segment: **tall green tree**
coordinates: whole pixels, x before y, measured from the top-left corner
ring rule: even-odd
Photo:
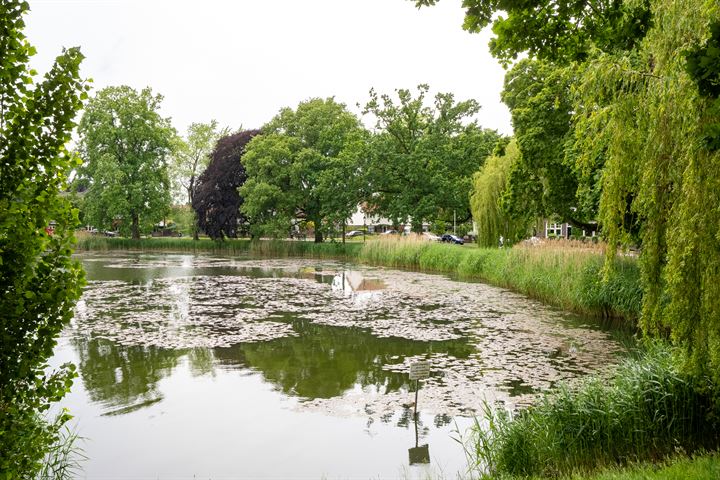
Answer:
[[[381,215],[404,222],[411,219],[413,231],[421,232],[423,222],[444,218],[452,219],[454,212],[463,222],[470,219],[469,195],[471,190],[471,176],[483,163],[500,137],[495,131],[481,129],[473,122],[467,122],[481,107],[473,100],[456,102],[452,94],[442,93],[436,95],[432,106],[427,105],[426,96],[430,88],[426,85],[419,85],[417,97],[405,89],[397,90],[398,103],[389,95],[378,95],[374,90],[370,90],[370,99],[362,111],[376,119],[375,132],[370,145],[370,162],[368,166],[369,192],[368,202]]]
[[[560,66],[544,61],[525,59],[516,64],[506,75],[502,99],[510,108],[515,137],[522,154],[513,165],[505,199],[505,208],[521,219],[529,213],[539,217],[556,217],[581,229],[596,230],[596,226],[587,222],[596,219],[599,198],[594,174],[600,166],[594,165],[592,170],[583,175],[577,170],[571,145],[574,140],[573,114],[576,110],[573,93],[573,87],[577,80],[577,66]]]
[[[525,0],[463,0],[462,4],[466,11],[463,27],[470,32],[479,32],[490,24],[495,35],[490,42],[490,52],[506,65],[518,58],[519,54],[526,53],[533,58],[562,62],[583,61],[592,55],[593,48],[607,52],[630,51],[645,37],[651,25],[651,0],[537,0],[532,2]],[[412,0],[418,7],[434,5],[440,0]]]
[[[173,155],[170,168],[172,183],[179,197],[184,199],[188,205],[192,205],[198,178],[207,167],[210,161],[210,156],[218,140],[229,133],[229,128],[220,128],[216,119],[206,123],[192,123],[188,128],[184,139],[180,139]],[[193,235],[194,239],[198,240],[198,233],[197,222],[194,222]]]
[[[298,220],[313,221],[315,228],[315,242],[322,242],[324,234],[333,222],[343,222],[352,215],[363,197],[364,173],[363,162],[367,133],[355,116],[333,98],[308,100],[299,104],[296,110],[285,108],[262,129],[262,134],[251,141],[242,159],[248,178],[240,190],[244,202],[241,208],[250,221],[256,233],[286,234]]]
[[[640,260],[644,288],[642,326],[646,333],[670,333],[675,342],[685,349],[687,365],[697,372],[707,374],[720,382],[720,238],[717,227],[720,223],[720,155],[708,138],[707,126],[720,123],[720,112],[714,108],[717,95],[703,89],[703,78],[720,78],[720,71],[707,71],[699,76],[693,75],[692,53],[719,51],[720,37],[713,35],[714,27],[720,24],[720,7],[717,3],[691,0],[658,0],[653,2],[653,27],[636,52],[620,54],[601,54],[588,64],[579,89],[581,106],[576,119],[580,131],[597,132],[593,139],[582,141],[578,161],[592,163],[600,151],[604,156],[600,216],[610,244],[617,247],[632,242],[636,228],[642,251]]]
[[[133,239],[140,239],[140,233],[162,219],[170,204],[170,186],[168,165],[176,140],[176,134],[168,119],[161,117],[158,112],[163,96],[153,95],[149,87],[139,92],[127,86],[105,88],[89,101],[79,125],[80,149],[84,162],[81,172],[87,178],[89,185],[84,200],[86,220],[99,228],[108,229],[118,227],[123,234],[130,233]]]
[[[531,211],[520,214],[510,215],[503,206],[503,197],[510,181],[510,176],[515,164],[521,161],[521,153],[514,138],[503,151],[490,156],[480,170],[473,175],[473,190],[471,194],[471,204],[473,217],[476,223],[478,234],[477,238],[478,244],[484,247],[497,247],[501,236],[505,244],[511,245],[522,239],[527,237],[531,224],[535,217]]]
[[[30,7],[24,1],[2,0],[0,4],[0,358],[0,478],[31,478],[38,472],[44,455],[57,439],[59,428],[70,417],[64,412],[57,422],[49,423],[44,417],[51,403],[60,399],[68,391],[75,369],[68,364],[55,371],[47,370],[47,360],[52,354],[57,335],[70,319],[83,282],[82,268],[71,257],[77,213],[60,193],[65,190],[68,173],[77,166],[76,158],[65,149],[87,88],[78,74],[83,55],[75,48],[64,51],[41,82],[35,83],[35,72],[29,68],[29,59],[36,51],[25,39],[23,17]]]

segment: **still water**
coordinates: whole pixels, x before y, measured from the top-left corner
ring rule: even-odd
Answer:
[[[455,478],[468,470],[460,439],[466,435],[484,400],[514,408],[530,403],[537,394],[563,380],[570,380],[611,367],[624,352],[623,344],[588,320],[554,310],[512,292],[478,283],[459,282],[442,276],[307,259],[275,260],[199,255],[114,253],[82,255],[89,281],[72,322],[61,338],[52,364],[71,361],[78,365],[79,377],[63,404],[71,410],[87,458],[83,468],[87,478],[424,478],[429,472],[436,477]],[[414,383],[407,378],[411,363],[421,360],[429,361],[431,377],[420,385],[417,422],[413,421]],[[428,444],[430,463],[410,465],[409,448]]]

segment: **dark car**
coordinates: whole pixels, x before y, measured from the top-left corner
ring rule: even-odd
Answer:
[[[451,234],[443,234],[441,238],[442,243],[443,242],[447,242],[462,245],[464,244],[464,240],[461,238]]]

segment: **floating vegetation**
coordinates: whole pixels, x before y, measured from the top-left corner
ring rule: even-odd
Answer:
[[[387,383],[390,376],[403,379],[412,362],[421,359],[431,362],[431,378],[423,383],[423,411],[435,414],[468,415],[480,408],[483,399],[527,405],[538,392],[546,390],[558,382],[604,370],[624,349],[606,333],[580,324],[577,319],[511,292],[479,283],[462,283],[436,275],[345,265],[338,262],[295,259],[265,260],[184,255],[134,255],[119,256],[83,255],[90,280],[76,312],[71,334],[79,337],[104,339],[122,345],[169,349],[214,348],[268,342],[270,351],[278,340],[303,342],[304,324],[362,332],[377,340],[399,338],[418,343],[421,347],[403,355],[376,357],[373,373],[357,371],[344,390],[304,390],[296,385],[282,385],[283,391],[302,397],[297,408],[355,415],[370,415],[371,419],[386,417],[412,401],[411,385],[403,380]],[[317,355],[337,355],[332,346]],[[278,382],[289,377],[278,373]],[[463,348],[450,348],[452,341]]]

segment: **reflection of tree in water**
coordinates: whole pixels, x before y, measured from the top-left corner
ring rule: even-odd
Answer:
[[[95,402],[101,402],[110,407],[125,407],[134,405],[141,406],[159,401],[163,397],[157,388],[157,383],[163,378],[169,375],[181,356],[188,351],[159,349],[154,347],[123,346],[108,340],[99,338],[78,338],[72,340],[79,357],[79,370],[80,376],[91,399]]]
[[[73,343],[78,354],[80,375],[92,401],[103,403],[115,413],[124,413],[161,400],[162,396],[157,383],[170,374],[180,362],[182,357],[186,357],[192,375],[213,375],[218,364],[243,368],[249,367],[258,371],[284,393],[310,399],[340,396],[357,384],[363,387],[370,386],[385,392],[396,391],[408,385],[407,374],[385,371],[382,365],[402,362],[405,356],[443,352],[463,359],[474,351],[473,347],[460,340],[437,342],[421,342],[399,338],[376,338],[363,329],[318,325],[306,320],[295,320],[292,325],[299,336],[249,344],[240,344],[227,348],[163,349],[155,347],[124,346],[103,338],[75,338]]]
[[[475,350],[463,340],[435,342],[420,342],[396,337],[386,338],[375,337],[363,329],[318,325],[306,320],[294,320],[293,327],[299,336],[278,339],[266,342],[239,345],[231,348],[216,349],[215,356],[220,361],[241,363],[260,371],[268,381],[272,382],[285,393],[311,399],[336,397],[357,384],[363,387],[372,386],[384,392],[396,391],[407,385],[407,375],[384,370],[382,365],[402,362],[403,357],[431,353],[443,352],[463,359]]]

